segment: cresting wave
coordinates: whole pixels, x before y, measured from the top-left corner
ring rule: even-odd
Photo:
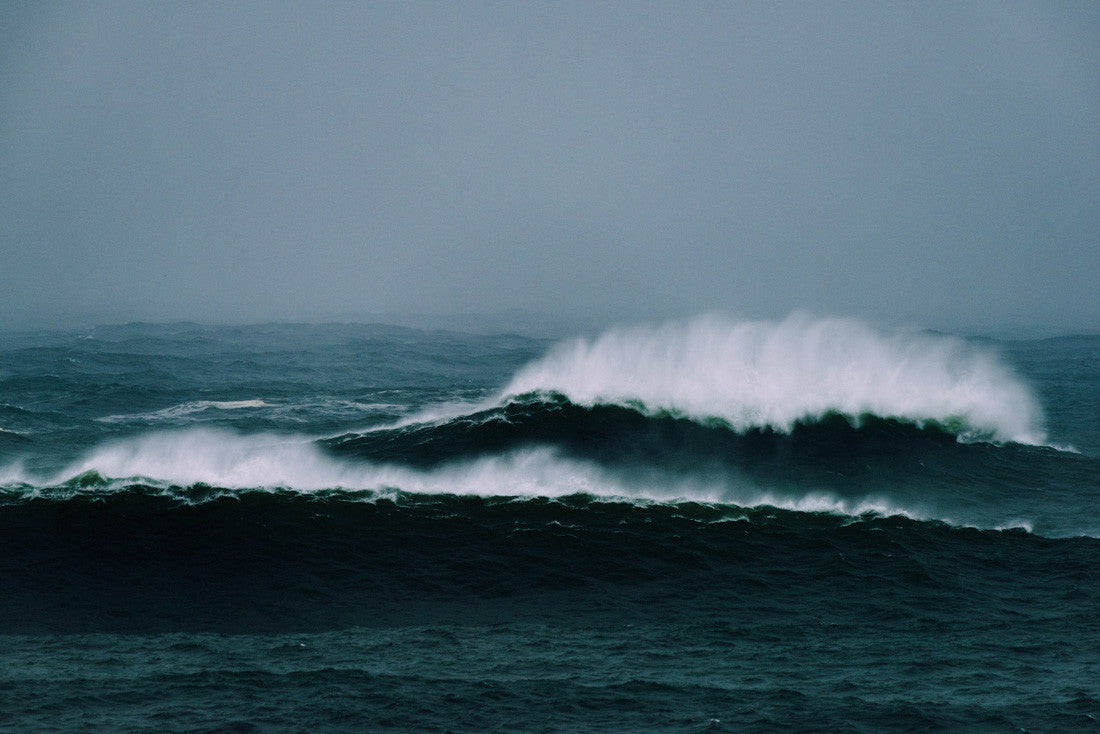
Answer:
[[[343,461],[324,452],[311,438],[270,434],[241,435],[229,431],[201,428],[152,433],[103,445],[53,476],[43,477],[24,472],[16,465],[0,473],[0,484],[36,487],[65,485],[93,473],[122,483],[147,482],[184,486],[200,484],[230,489],[279,488],[310,492],[327,489],[364,490],[399,489],[409,493],[497,496],[559,496],[578,493],[597,495],[671,498],[686,495],[672,487],[627,487],[587,463],[561,459],[548,449],[519,451],[453,464],[429,472],[394,464]]]
[[[704,421],[721,420],[739,432],[761,427],[788,432],[799,422],[810,422],[836,412],[855,422],[866,415],[946,428],[965,440],[1043,444],[1046,439],[1041,408],[1029,389],[991,353],[957,338],[923,333],[881,334],[855,319],[818,319],[797,312],[781,322],[732,322],[715,315],[657,326],[639,326],[611,330],[592,340],[582,338],[560,344],[545,357],[520,370],[503,391],[502,398],[536,392],[560,393],[577,405],[620,404],[652,414],[665,413]]]
[[[329,439],[300,434],[238,433],[204,427],[143,433],[101,444],[53,476],[30,475],[14,464],[0,470],[0,483],[19,492],[82,485],[81,476],[107,477],[100,489],[143,483],[158,486],[252,489],[391,491],[433,495],[540,497],[587,496],[663,502],[689,501],[851,515],[895,515],[987,527],[1028,526],[1027,514],[977,513],[952,498],[958,486],[985,487],[981,504],[997,508],[998,485],[985,481],[1009,455],[1030,465],[1051,460],[1043,455],[1017,457],[1008,447],[966,447],[953,440],[1042,445],[1042,413],[1030,390],[992,353],[956,338],[918,333],[882,334],[856,321],[794,315],[780,322],[731,322],[720,317],[612,330],[595,339],[564,342],[517,372],[504,388],[483,404],[445,405],[404,420]],[[214,411],[271,408],[270,402],[254,401],[195,401],[147,415],[176,421]]]
[[[424,467],[368,461],[350,461],[326,452],[320,444],[300,436],[245,434],[213,429],[190,429],[154,433],[106,444],[52,476],[35,476],[14,465],[0,473],[0,502],[18,502],[36,497],[64,500],[80,496],[108,496],[140,486],[186,502],[255,493],[334,494],[350,501],[371,501],[396,493],[408,496],[556,499],[579,496],[640,505],[695,503],[744,510],[767,508],[804,513],[853,517],[901,517],[989,529],[1032,528],[1031,521],[1018,515],[975,516],[960,507],[929,501],[933,498],[894,496],[868,487],[846,495],[822,483],[800,481],[785,475],[773,481],[728,467],[718,472],[683,473],[676,466],[666,471],[654,466],[627,467],[571,456],[548,446],[520,448]]]

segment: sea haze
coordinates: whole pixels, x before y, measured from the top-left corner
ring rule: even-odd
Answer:
[[[955,330],[1094,330],[1099,326],[1100,218],[1100,3],[1077,0],[874,2],[591,3],[146,3],[121,0],[105,4],[0,3],[0,329],[133,321],[363,321],[365,314],[427,314],[439,319],[523,309],[585,324],[686,317],[711,309],[774,319],[795,308]]]
[[[861,321],[796,314],[779,321],[739,321],[718,316],[620,328],[566,341],[355,324],[230,326],[143,324],[0,335],[0,723],[16,730],[144,730],[629,731],[912,730],[1085,730],[1100,719],[1100,336],[1007,342],[873,328]]]

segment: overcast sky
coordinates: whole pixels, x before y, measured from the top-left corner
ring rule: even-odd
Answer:
[[[1100,3],[997,2],[689,3],[3,3],[0,11],[0,325],[178,319],[239,321],[343,319],[381,313],[472,313],[522,309],[590,322],[665,318],[715,310],[753,317],[781,316],[793,309],[944,328],[1031,326],[1096,331],[1100,317]]]

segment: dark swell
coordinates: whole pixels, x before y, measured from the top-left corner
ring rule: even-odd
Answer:
[[[239,632],[334,629],[355,626],[467,621],[488,623],[548,619],[563,615],[597,624],[714,613],[747,623],[767,615],[804,618],[809,623],[899,624],[904,620],[947,626],[978,616],[992,624],[1025,618],[1073,637],[1100,625],[1100,540],[1085,538],[1050,540],[1018,531],[980,531],[900,518],[846,517],[682,503],[645,506],[578,496],[557,500],[398,495],[383,497],[332,492],[313,495],[251,491],[231,493],[200,487],[170,497],[138,485],[123,491],[61,499],[29,499],[0,506],[0,633],[98,631],[210,630]]]

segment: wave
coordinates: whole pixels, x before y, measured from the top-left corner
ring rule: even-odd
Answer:
[[[886,453],[892,460],[899,455],[933,451],[962,451],[952,428],[929,421],[922,425],[870,415],[851,417],[832,412],[811,420],[798,420],[785,432],[766,426],[735,432],[724,421],[704,421],[613,404],[577,405],[561,394],[534,393],[510,398],[504,403],[446,420],[378,428],[321,440],[332,453],[374,460],[431,466],[471,457],[535,445],[555,446],[570,454],[609,463],[639,462],[666,467],[680,462],[695,467],[701,462],[735,465],[759,465],[767,462],[833,464]]]
[[[716,315],[660,325],[613,329],[594,339],[581,338],[559,344],[547,355],[520,370],[501,393],[501,398],[541,392],[562,394],[574,404],[585,406],[613,404],[632,407],[648,414],[666,414],[704,421],[720,420],[740,432],[762,427],[789,433],[796,425],[837,413],[857,422],[864,415],[948,428],[961,439],[1042,444],[1046,441],[1040,404],[1025,384],[991,352],[958,338],[924,333],[883,334],[856,320],[834,318],[816,319],[800,312],[778,322],[732,322]]]
[[[216,487],[231,492],[264,489],[314,493],[332,490],[399,492],[412,495],[547,498],[582,496],[641,502],[699,502],[748,508],[764,506],[803,512],[827,512],[856,517],[868,513],[924,519],[928,516],[914,509],[898,506],[881,497],[844,498],[822,489],[760,487],[748,477],[735,474],[684,476],[649,468],[634,470],[600,465],[594,461],[571,458],[550,447],[521,448],[429,468],[418,468],[389,463],[340,461],[311,440],[299,436],[243,435],[215,429],[193,429],[149,434],[100,446],[52,477],[37,476],[11,466],[0,478],[10,499],[31,496],[65,497],[86,492],[109,493],[137,485],[172,489],[191,487]]]
[[[360,490],[398,489],[409,493],[472,496],[530,496],[555,497],[581,493],[596,496],[666,499],[689,497],[702,500],[716,500],[718,496],[697,481],[673,485],[625,481],[591,463],[566,459],[550,448],[511,451],[426,470],[389,463],[340,461],[309,437],[268,434],[243,435],[217,429],[192,429],[151,433],[99,446],[53,476],[34,475],[13,464],[0,475],[0,484],[30,488],[80,486],[84,477],[107,477],[117,486],[138,482],[174,486],[208,485],[231,489],[280,488],[309,492],[331,489]]]
[[[139,484],[182,499],[191,488],[206,496],[212,487],[219,496],[259,491],[310,494],[402,493],[406,495],[530,499],[580,496],[635,503],[701,503],[745,509],[766,508],[849,517],[894,516],[990,529],[1019,527],[1031,530],[1042,511],[1033,505],[1005,503],[1004,479],[982,480],[984,474],[1004,471],[997,462],[1005,449],[960,445],[944,434],[925,436],[913,427],[893,426],[902,435],[928,441],[932,448],[913,457],[904,452],[918,450],[908,443],[886,452],[880,460],[857,450],[844,464],[801,456],[786,434],[759,435],[736,449],[749,459],[726,458],[727,440],[739,437],[723,429],[705,429],[681,418],[656,428],[640,415],[644,431],[658,437],[653,449],[664,444],[664,458],[649,456],[651,445],[635,443],[629,433],[621,437],[617,455],[608,436],[593,443],[606,445],[585,453],[581,437],[576,445],[510,441],[498,450],[454,456],[445,461],[425,463],[364,458],[363,436],[351,437],[338,450],[304,436],[268,434],[240,435],[226,430],[192,429],[145,434],[99,446],[54,475],[41,476],[11,464],[0,473],[0,493],[7,502],[36,497],[67,498],[86,495],[107,496]],[[1035,480],[1025,467],[1044,460],[1032,454],[1041,449],[1025,449],[1030,454],[1009,461],[1025,485]],[[1043,521],[1042,534],[1091,534]],[[400,450],[413,452],[423,436],[399,431],[412,444]],[[424,443],[453,447],[453,440],[436,434]],[[762,455],[756,455],[773,440],[778,442]],[[338,454],[354,450],[354,461]],[[966,497],[958,494],[958,486],[968,486]],[[818,440],[812,439],[810,449],[818,452]],[[677,438],[676,428],[688,429]]]

